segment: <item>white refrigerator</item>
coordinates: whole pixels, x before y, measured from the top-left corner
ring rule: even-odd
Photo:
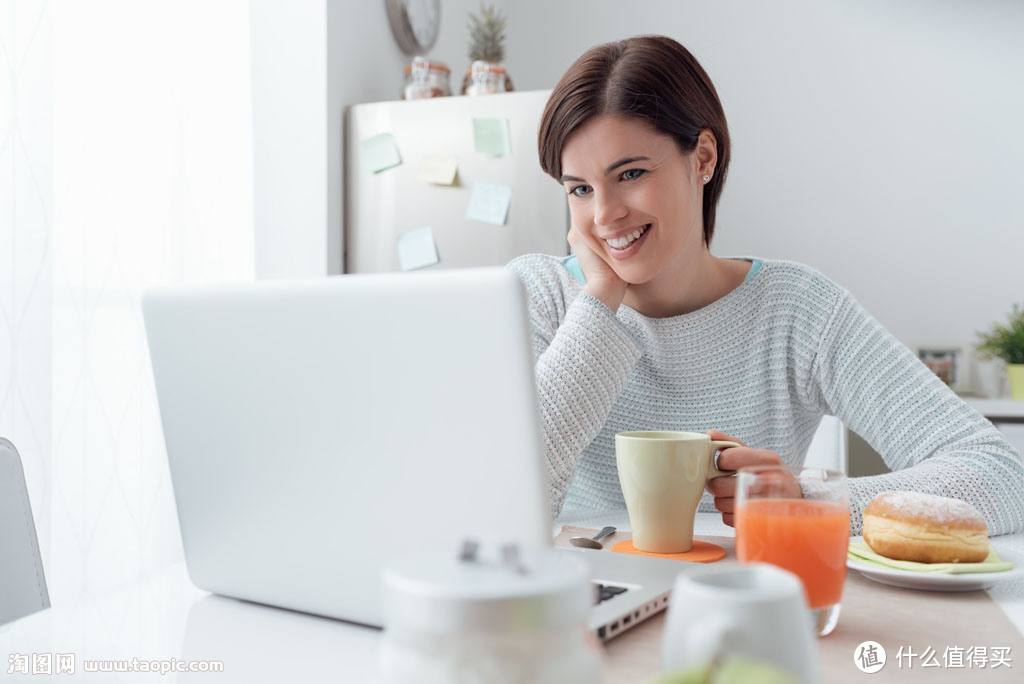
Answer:
[[[549,90],[470,97],[461,96],[419,100],[361,104],[347,108],[345,119],[345,192],[344,271],[350,273],[397,271],[411,267],[442,268],[501,265],[519,255],[533,252],[567,255],[568,210],[561,186],[540,169],[537,152],[537,128]],[[430,245],[423,242],[432,240],[437,262],[429,265]],[[450,185],[445,182],[453,164],[458,168]],[[409,262],[410,244],[417,255]]]

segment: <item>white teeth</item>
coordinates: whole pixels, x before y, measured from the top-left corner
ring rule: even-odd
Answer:
[[[612,247],[616,249],[623,249],[641,236],[646,231],[648,226],[646,225],[625,236],[612,239],[607,239],[606,242]]]

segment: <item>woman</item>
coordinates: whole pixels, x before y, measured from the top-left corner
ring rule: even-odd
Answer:
[[[1024,467],[1019,456],[995,428],[961,400],[837,285],[811,268],[794,262],[716,257],[708,250],[715,230],[715,212],[729,166],[730,142],[724,113],[711,80],[689,52],[669,37],[645,36],[594,47],[576,61],[555,87],[544,111],[539,134],[540,165],[566,189],[572,225],[568,238],[575,257],[527,255],[508,264],[524,282],[528,295],[549,478],[554,509],[579,513],[623,507],[614,454],[615,432],[639,429],[707,430],[712,437],[749,445],[722,451],[718,461],[723,470],[764,463],[800,464],[823,414],[834,414],[876,448],[894,473],[850,479],[851,533],[860,533],[862,508],[881,490],[914,490],[971,501],[985,516],[992,535],[1024,530]],[[733,524],[735,478],[717,478],[707,487],[726,524]]]

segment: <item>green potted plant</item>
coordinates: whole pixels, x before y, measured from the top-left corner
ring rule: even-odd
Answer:
[[[477,95],[506,92],[514,89],[503,64],[505,53],[507,18],[492,5],[482,5],[479,14],[469,14],[469,57],[472,63],[466,70],[461,89],[462,94]]]
[[[1013,304],[1007,325],[997,323],[986,333],[978,332],[980,343],[976,346],[980,356],[985,359],[1000,358],[1007,364],[1007,372],[1012,399],[1024,400],[1024,307],[1018,304]]]

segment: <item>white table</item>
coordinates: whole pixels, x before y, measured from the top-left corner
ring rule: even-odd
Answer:
[[[377,648],[381,632],[370,628],[216,596],[196,588],[189,579],[183,564],[177,564],[141,581],[108,593],[85,596],[77,605],[53,607],[0,627],[0,681],[31,681],[31,676],[7,675],[7,657],[12,654],[31,654],[75,654],[76,676],[36,677],[35,681],[115,682],[132,681],[246,683],[277,682],[373,682],[376,678]],[[222,673],[114,674],[82,673],[83,660],[132,659],[223,662]],[[994,588],[991,594],[1017,628],[1024,634],[1024,581]],[[731,535],[716,514],[700,513],[695,528],[699,535]],[[624,514],[572,522],[580,526],[599,527],[609,523],[628,530]],[[998,542],[1024,553],[1024,534],[998,538]]]
[[[1024,422],[1024,401],[1009,399],[993,399],[965,398],[966,402],[987,418],[996,423],[1019,423]]]

